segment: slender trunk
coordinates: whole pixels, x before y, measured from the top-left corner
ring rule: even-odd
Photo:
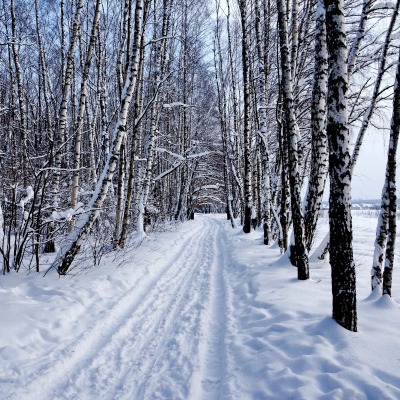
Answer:
[[[291,64],[291,78],[294,82],[295,75],[297,71],[297,59],[299,42],[298,23],[298,0],[292,0],[291,21],[291,54],[290,58]]]
[[[326,129],[326,97],[328,73],[328,66],[326,36],[325,13],[323,0],[318,0],[316,12],[315,49],[314,74],[314,83],[312,96],[311,113],[311,124],[312,144],[311,167],[309,180],[305,204],[305,246],[309,253],[313,242],[321,205],[328,172],[328,141]]]
[[[11,18],[12,40],[12,48],[13,58],[15,70],[15,74],[17,86],[18,102],[20,118],[20,126],[19,124],[22,149],[22,169],[23,181],[24,187],[27,187],[30,180],[28,176],[29,164],[28,152],[27,143],[27,118],[25,109],[25,105],[23,89],[21,72],[21,68],[19,60],[19,49],[17,43],[18,39],[16,29],[16,20],[14,4],[14,0],[11,0],[10,6],[11,8]]]
[[[119,242],[123,210],[123,205],[125,182],[125,176],[126,156],[125,151],[126,143],[126,137],[121,145],[119,164],[119,169],[117,191],[116,218],[115,229],[113,239],[113,245],[114,249],[119,247]]]
[[[244,199],[245,203],[244,208],[244,220],[243,231],[248,234],[251,230],[251,222],[253,206],[252,189],[251,153],[251,122],[250,109],[251,105],[250,78],[250,69],[249,50],[247,26],[247,7],[246,0],[240,0],[239,4],[240,8],[242,31],[242,59],[243,79],[244,113],[243,144],[244,150],[243,154],[244,162]]]
[[[368,14],[370,7],[373,2],[372,0],[364,0],[360,18],[359,25],[356,36],[350,48],[349,53],[347,64],[348,64],[348,77],[351,77],[354,71],[361,43],[366,33],[366,26],[368,18]]]
[[[128,172],[127,187],[127,191],[124,206],[124,210],[121,231],[118,245],[122,248],[125,246],[126,236],[128,231],[128,227],[131,214],[131,206],[135,185],[135,178],[137,170],[136,164],[137,148],[137,138],[139,134],[141,125],[141,121],[137,121],[140,112],[142,108],[142,92],[143,82],[144,66],[142,62],[138,74],[135,104],[134,111],[135,123],[132,129],[130,152],[130,158]],[[141,44],[141,54],[140,59],[143,60],[145,47]],[[145,15],[147,15],[147,6],[145,10]],[[145,16],[143,20],[147,20]]]
[[[75,210],[78,199],[79,181],[80,175],[81,158],[82,136],[82,132],[83,128],[85,107],[87,103],[87,89],[92,58],[95,48],[97,33],[99,27],[101,3],[101,0],[97,0],[90,38],[89,46],[88,48],[82,76],[81,86],[77,124],[75,134],[75,148],[73,166],[73,172],[71,196],[71,208]]]
[[[244,188],[242,176],[242,166],[241,137],[239,133],[239,107],[237,91],[236,68],[235,70],[233,51],[232,39],[230,23],[230,3],[228,0],[227,5],[227,38],[229,67],[232,88],[231,91],[232,96],[233,120],[233,128],[234,136],[233,153],[235,156],[233,160],[231,157],[232,170],[239,193],[241,207],[242,211],[245,203],[244,196]],[[241,212],[242,218],[243,220],[243,212]]]
[[[264,244],[268,246],[271,242],[271,220],[270,211],[271,207],[270,198],[270,178],[269,151],[267,125],[267,115],[265,94],[266,92],[266,79],[267,77],[264,62],[264,54],[266,50],[263,44],[261,36],[261,11],[259,3],[259,0],[256,0],[255,4],[256,20],[256,35],[258,64],[258,84],[257,88],[258,94],[259,124],[259,135],[261,139],[262,147],[263,182],[262,189],[262,214],[264,238]]]
[[[97,184],[93,195],[86,208],[87,212],[81,215],[76,224],[73,231],[69,234],[59,252],[51,267],[56,268],[60,275],[65,275],[79,250],[86,238],[99,214],[115,172],[119,156],[121,144],[125,137],[128,112],[135,87],[139,67],[140,43],[140,37],[144,34],[142,26],[143,18],[143,0],[137,0],[135,7],[135,28],[132,53],[130,61],[129,69],[122,93],[121,102],[118,119],[114,132],[112,150],[107,163]]]
[[[166,37],[168,32],[169,24],[170,12],[172,5],[172,1],[163,0],[163,17],[161,33],[161,39],[155,42],[155,55],[156,59],[154,67],[154,95],[151,113],[151,122],[150,133],[147,144],[146,155],[146,167],[144,179],[139,201],[137,229],[139,235],[144,235],[144,216],[151,185],[153,171],[154,152],[156,133],[158,128],[159,110],[158,91],[162,82],[161,77],[162,72],[160,67],[165,63],[166,47]],[[154,35],[157,34],[156,29]]]
[[[108,129],[107,106],[107,95],[106,84],[105,80],[103,76],[103,69],[105,69],[103,65],[102,33],[99,25],[97,32],[98,37],[96,42],[97,42],[96,50],[97,66],[98,73],[97,84],[98,100],[100,111],[100,132],[101,150],[99,158],[99,163],[98,167],[100,170],[104,168],[109,155],[109,134]]]
[[[220,34],[221,36],[218,14],[218,7],[217,12],[216,30],[214,44],[214,56],[215,78],[217,90],[218,102],[218,107],[221,133],[224,161],[224,177],[226,196],[226,207],[227,219],[230,220],[232,228],[237,227],[234,219],[232,203],[233,199],[228,151],[228,143],[227,139],[228,135],[227,116],[227,109],[225,93],[226,93],[226,87],[224,77],[221,45],[220,40]]]
[[[383,294],[387,294],[391,296],[392,280],[392,275],[394,260],[394,256],[396,233],[396,215],[397,209],[396,186],[396,157],[399,138],[400,126],[400,53],[399,51],[393,102],[393,111],[391,125],[390,139],[388,153],[385,182],[382,194],[382,203],[375,242],[374,261],[372,269],[372,287],[373,291],[377,287],[382,287]],[[383,253],[386,244],[385,261],[384,269],[382,277],[382,271]]]
[[[55,168],[53,180],[53,208],[57,208],[58,206],[61,162],[62,164],[63,147],[65,144],[65,135],[67,123],[67,108],[71,90],[73,69],[74,68],[75,52],[80,24],[81,13],[83,8],[84,0],[79,0],[76,10],[71,34],[70,45],[65,70],[65,79],[62,84],[63,90],[58,119],[58,129],[56,133],[55,142],[56,147],[55,152]]]
[[[46,128],[47,136],[50,142],[50,154],[49,159],[51,160],[52,156],[53,146],[52,121],[50,109],[50,97],[48,91],[48,77],[47,64],[43,45],[43,41],[41,33],[41,28],[39,14],[38,0],[35,0],[35,16],[36,22],[37,36],[39,51],[39,68],[41,73],[42,79],[43,95],[45,102]]]
[[[290,253],[290,258],[293,265],[297,266],[298,272],[298,279],[305,280],[309,278],[309,265],[304,243],[304,224],[301,206],[301,199],[299,178],[299,154],[298,150],[299,130],[296,119],[294,107],[291,72],[289,58],[289,49],[286,6],[284,0],[278,0],[278,15],[280,46],[282,78],[282,89],[286,126],[288,132],[289,164],[290,172],[289,177],[294,238],[294,245],[291,246]]]

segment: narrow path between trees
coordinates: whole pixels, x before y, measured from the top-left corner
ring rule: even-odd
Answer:
[[[174,257],[166,254],[164,263],[153,268],[158,271],[142,275],[132,290],[111,302],[101,318],[85,332],[78,333],[75,342],[59,350],[57,359],[41,366],[31,378],[31,382],[14,394],[11,398],[53,398],[106,399],[193,398],[219,399],[228,393],[226,374],[226,295],[224,271],[226,267],[226,259],[221,220],[204,217],[178,247],[173,249]]]
[[[330,267],[328,262],[312,261],[309,281],[299,281],[295,270],[276,245],[263,246],[261,230],[245,235],[241,228],[232,229],[224,215],[196,215],[195,220],[167,228],[165,232],[154,234],[133,253],[125,253],[125,263],[118,267],[112,257],[121,257],[120,253],[105,260],[104,265],[84,271],[74,277],[28,275],[15,280],[10,276],[0,281],[0,301],[2,305],[0,337],[0,399],[81,400],[105,399],[132,400],[167,399],[171,400],[329,399],[396,399],[400,398],[400,381],[398,374],[400,351],[396,341],[400,331],[399,304],[395,299],[370,294],[369,265],[376,221],[363,215],[354,219],[358,280],[359,332],[351,334],[331,319]],[[328,227],[325,222],[320,226],[318,241],[324,237]],[[396,271],[395,290],[400,293],[400,271]]]

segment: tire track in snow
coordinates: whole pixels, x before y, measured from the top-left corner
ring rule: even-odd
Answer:
[[[12,394],[9,399],[24,399],[28,398],[53,399],[93,398],[92,393],[103,395],[96,383],[103,382],[102,387],[105,382],[110,383],[109,377],[99,376],[103,365],[98,364],[96,370],[94,359],[99,355],[106,357],[102,351],[110,343],[116,344],[116,338],[120,339],[122,332],[131,333],[125,328],[132,324],[137,327],[146,320],[144,316],[137,321],[135,310],[142,304],[146,304],[150,307],[159,296],[160,292],[166,289],[166,285],[176,284],[176,279],[181,272],[181,264],[179,260],[183,257],[190,258],[193,245],[198,239],[195,235],[204,228],[199,224],[198,229],[180,245],[179,250],[174,252],[174,256],[149,277],[144,274],[137,283],[140,288],[127,292],[113,303],[110,309],[102,319],[88,330],[80,335],[75,342],[60,351],[56,360],[38,368],[28,385]],[[82,382],[82,377],[76,374],[83,370],[86,375],[90,370],[96,381]],[[120,353],[121,368],[129,369],[130,365],[126,366],[127,360],[123,358],[124,354]],[[149,318],[156,325],[161,320],[156,318]],[[118,379],[119,375],[112,372],[112,379]],[[74,380],[83,384],[85,386],[79,386],[75,384]],[[88,397],[84,397],[87,390],[89,390]],[[155,310],[154,304],[150,311]],[[148,333],[142,331],[142,336]],[[121,349],[121,345],[114,347]],[[108,370],[112,370],[115,363]],[[149,296],[154,290],[155,293]]]

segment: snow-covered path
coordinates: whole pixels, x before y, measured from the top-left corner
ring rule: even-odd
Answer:
[[[355,252],[357,268],[359,332],[350,334],[331,320],[330,263],[315,260],[311,264],[311,280],[298,282],[296,271],[276,246],[263,246],[260,230],[245,235],[240,228],[232,230],[223,215],[196,215],[196,219],[176,226],[145,241],[133,254],[126,252],[124,262],[116,261],[117,254],[105,260],[102,266],[81,272],[78,276],[58,278],[55,271],[44,277],[34,274],[0,277],[1,324],[0,329],[0,399],[47,400],[71,400],[113,399],[126,400],[171,399],[209,400],[230,399],[400,399],[400,348],[398,340],[400,330],[399,305],[396,299],[369,294],[369,273],[375,227],[374,218],[361,216],[355,219]],[[395,269],[393,293],[400,293],[400,271]],[[322,219],[318,235],[322,239],[327,229],[326,220]]]
[[[120,297],[109,302],[100,319],[96,320],[87,331],[78,332],[74,341],[56,350],[55,354],[40,365],[29,378],[28,384],[16,391],[11,398],[54,399],[91,399],[95,398],[110,399],[193,398],[221,399],[227,392],[225,345],[226,317],[226,304],[224,271],[226,263],[223,235],[220,219],[203,218],[173,250],[154,271],[148,270],[138,278],[133,288]]]

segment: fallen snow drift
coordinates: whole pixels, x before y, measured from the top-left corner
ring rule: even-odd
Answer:
[[[0,329],[0,399],[334,399],[400,399],[399,304],[396,299],[400,290],[400,274],[397,268],[394,272],[393,298],[370,294],[370,274],[376,218],[363,213],[354,216],[354,247],[357,270],[359,333],[349,333],[330,319],[331,309],[330,266],[328,261],[312,261],[309,281],[298,281],[296,271],[275,246],[262,246],[261,231],[246,235],[238,228],[233,230],[223,216],[196,215],[196,219],[147,240],[117,268],[116,255],[105,259],[101,266],[84,271],[73,277],[59,277],[54,271],[45,276],[21,272],[0,277],[1,324]],[[322,219],[316,244],[327,231],[327,220]]]

